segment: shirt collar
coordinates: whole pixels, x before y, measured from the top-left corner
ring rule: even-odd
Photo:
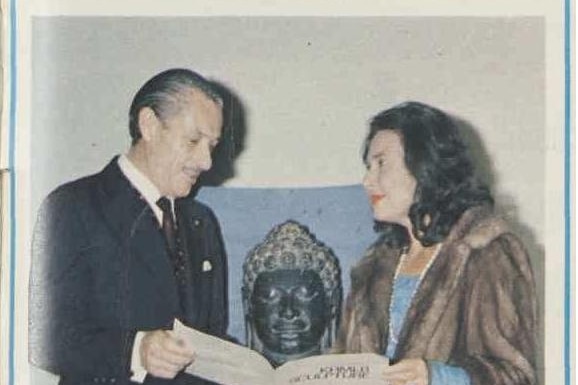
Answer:
[[[121,171],[133,186],[142,196],[151,208],[153,211],[159,223],[162,224],[162,210],[158,207],[156,203],[161,196],[161,194],[156,186],[151,182],[149,178],[138,169],[130,160],[126,155],[123,154],[119,156],[118,165]],[[174,198],[168,198],[171,202],[171,206],[174,214]]]

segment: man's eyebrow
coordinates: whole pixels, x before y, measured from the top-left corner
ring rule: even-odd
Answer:
[[[195,132],[197,136],[207,138],[212,141],[214,140],[218,141],[221,139],[222,135],[214,136],[209,131],[211,130],[205,130],[201,128],[198,128]]]
[[[209,139],[211,141],[220,141],[222,137],[221,135],[217,136],[210,135],[202,133],[200,133],[200,136]]]

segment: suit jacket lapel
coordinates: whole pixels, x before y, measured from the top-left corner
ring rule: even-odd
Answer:
[[[195,213],[193,201],[189,199],[177,199],[175,202],[177,209],[177,217],[180,235],[185,249],[185,254],[189,257],[186,259],[187,276],[188,282],[186,290],[185,303],[185,309],[186,322],[191,326],[201,330],[206,328],[211,307],[211,275],[203,272],[202,262],[206,256],[207,251],[204,225],[205,227],[205,219]]]
[[[98,197],[104,221],[110,229],[110,233],[116,238],[121,248],[121,255],[131,257],[129,267],[133,276],[134,270],[142,266],[148,270],[161,295],[174,295],[174,285],[168,285],[174,278],[170,261],[168,257],[162,233],[152,210],[146,201],[130,183],[122,173],[115,157],[102,172],[102,182]]]

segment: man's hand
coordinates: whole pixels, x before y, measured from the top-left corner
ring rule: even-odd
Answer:
[[[147,372],[151,375],[162,378],[171,379],[175,377],[181,370],[193,362],[195,355],[194,351],[189,347],[185,345],[184,341],[173,335],[171,331],[159,330],[146,332],[142,340],[140,348],[140,355],[141,363]]]
[[[427,365],[423,359],[403,359],[396,364],[386,367],[383,372],[382,376],[386,384],[391,385],[428,385],[428,370]]]

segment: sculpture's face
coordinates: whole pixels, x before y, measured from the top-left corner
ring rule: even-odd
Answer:
[[[318,274],[310,270],[294,270],[284,269],[271,272],[261,273],[256,280],[251,298],[251,302],[253,311],[252,316],[257,335],[267,350],[277,353],[291,355],[304,353],[314,349],[318,349],[329,320],[328,301],[325,295],[323,284]]]

